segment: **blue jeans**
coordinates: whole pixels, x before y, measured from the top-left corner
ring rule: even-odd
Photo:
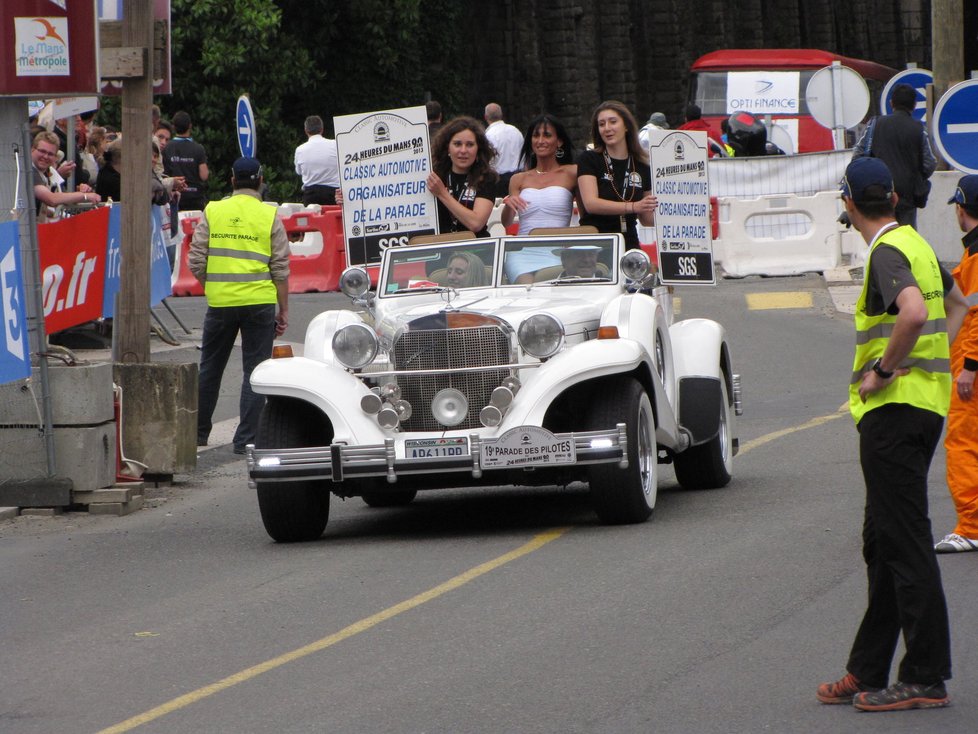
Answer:
[[[240,395],[240,421],[233,438],[234,448],[239,450],[249,443],[254,443],[260,414],[265,402],[265,397],[252,391],[250,380],[251,373],[258,364],[271,356],[275,332],[275,318],[277,306],[273,304],[226,307],[208,307],[204,320],[199,378],[197,444],[205,445],[211,431],[213,414],[218,400],[223,373],[240,330],[243,376]]]

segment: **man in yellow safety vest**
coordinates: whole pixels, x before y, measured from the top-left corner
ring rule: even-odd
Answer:
[[[274,207],[263,203],[258,192],[262,183],[261,166],[255,158],[244,157],[236,159],[232,169],[232,197],[209,203],[193,235],[188,259],[190,269],[203,286],[208,305],[203,327],[199,380],[197,445],[206,445],[212,426],[212,419],[219,395],[222,376],[237,336],[241,333],[243,376],[240,397],[240,421],[233,438],[233,453],[244,454],[246,445],[254,442],[259,418],[266,399],[251,389],[250,376],[257,364],[271,356],[274,337],[283,334],[287,328],[288,304],[289,246],[287,235]]]
[[[946,706],[949,701],[944,681],[951,677],[950,640],[947,609],[928,516],[927,472],[941,434],[950,399],[949,348],[968,308],[950,274],[940,266],[932,248],[910,225],[900,226],[895,217],[896,200],[891,172],[879,158],[861,157],[848,164],[841,191],[849,219],[869,246],[862,291],[855,312],[856,347],[848,401],[859,432],[860,457],[866,492],[862,550],[868,573],[868,605],[852,646],[844,678],[818,686],[817,699],[823,703],[851,703],[859,711],[883,711]],[[902,631],[906,650],[893,685],[889,684],[890,667]]]

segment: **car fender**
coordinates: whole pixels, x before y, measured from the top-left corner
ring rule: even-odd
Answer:
[[[642,344],[649,354],[671,406],[676,405],[676,376],[673,364],[673,350],[669,320],[659,300],[644,294],[624,294],[609,302],[602,313],[600,326],[616,326],[620,338],[634,340]],[[657,348],[655,337],[656,333],[661,337]]]
[[[722,394],[720,380],[726,381],[729,399],[733,399],[731,364],[723,327],[716,322],[704,319],[689,319],[675,324],[671,327],[679,395],[677,415],[680,423],[689,434],[693,445],[701,444],[712,439],[719,429]],[[735,424],[728,427],[736,437]],[[730,410],[730,420],[734,422],[734,411]]]
[[[532,380],[527,380],[515,397],[500,426],[500,431],[523,425],[542,425],[547,409],[563,392],[575,385],[607,376],[630,374],[639,371],[648,377],[644,382],[652,384],[651,399],[657,414],[656,440],[671,447],[679,441],[678,428],[671,403],[656,372],[652,359],[644,345],[635,340],[618,338],[588,341],[565,350],[535,369]]]
[[[309,324],[306,331],[303,353],[305,357],[323,363],[336,366],[341,369],[343,368],[336,363],[332,350],[332,340],[335,332],[347,325],[355,323],[365,323],[363,319],[359,313],[347,310],[334,310],[320,313]]]
[[[334,432],[334,442],[355,444],[374,443],[382,442],[387,433],[377,423],[373,416],[366,415],[360,407],[360,399],[371,391],[360,379],[343,369],[323,364],[305,357],[265,360],[252,371],[251,384],[255,392],[270,396],[278,396],[298,399],[316,406],[326,415],[332,424]]]

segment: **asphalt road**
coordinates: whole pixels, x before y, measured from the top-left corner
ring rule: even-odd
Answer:
[[[287,733],[382,732],[973,732],[978,715],[974,554],[941,558],[951,616],[956,678],[948,684],[954,704],[946,709],[876,715],[817,704],[815,685],[840,675],[864,604],[865,580],[859,545],[862,497],[855,428],[842,407],[851,362],[852,318],[837,312],[821,277],[723,280],[716,289],[680,289],[680,317],[707,316],[723,322],[731,336],[736,370],[743,375],[744,405],[733,483],[720,491],[686,492],[677,487],[670,466],[661,467],[658,506],[650,523],[604,528],[591,515],[583,485],[569,488],[470,490],[424,493],[406,509],[370,509],[359,500],[333,500],[331,520],[321,541],[277,546],[265,534],[241,459],[222,446],[201,454],[198,471],[165,488],[150,488],[148,507],[124,518],[71,515],[0,522],[0,732],[7,734],[102,732]],[[931,512],[936,535],[950,531],[955,515],[943,481],[943,451],[932,468]],[[289,337],[298,340],[310,315],[341,295],[294,296]],[[188,326],[201,324],[200,299],[172,299]],[[217,418],[232,418],[236,409],[236,378],[230,374]],[[195,359],[192,343],[153,358]]]

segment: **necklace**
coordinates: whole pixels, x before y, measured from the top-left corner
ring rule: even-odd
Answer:
[[[626,201],[623,193],[619,192],[615,185],[612,164],[610,156],[606,149],[604,153],[604,158],[608,180],[612,190],[616,197],[622,202],[634,200],[635,190],[634,186],[630,187],[629,196]],[[630,153],[625,165],[625,170],[622,182],[622,191],[629,187],[632,165],[632,158]],[[620,215],[620,228],[623,233],[627,231],[627,224],[626,215]]]

